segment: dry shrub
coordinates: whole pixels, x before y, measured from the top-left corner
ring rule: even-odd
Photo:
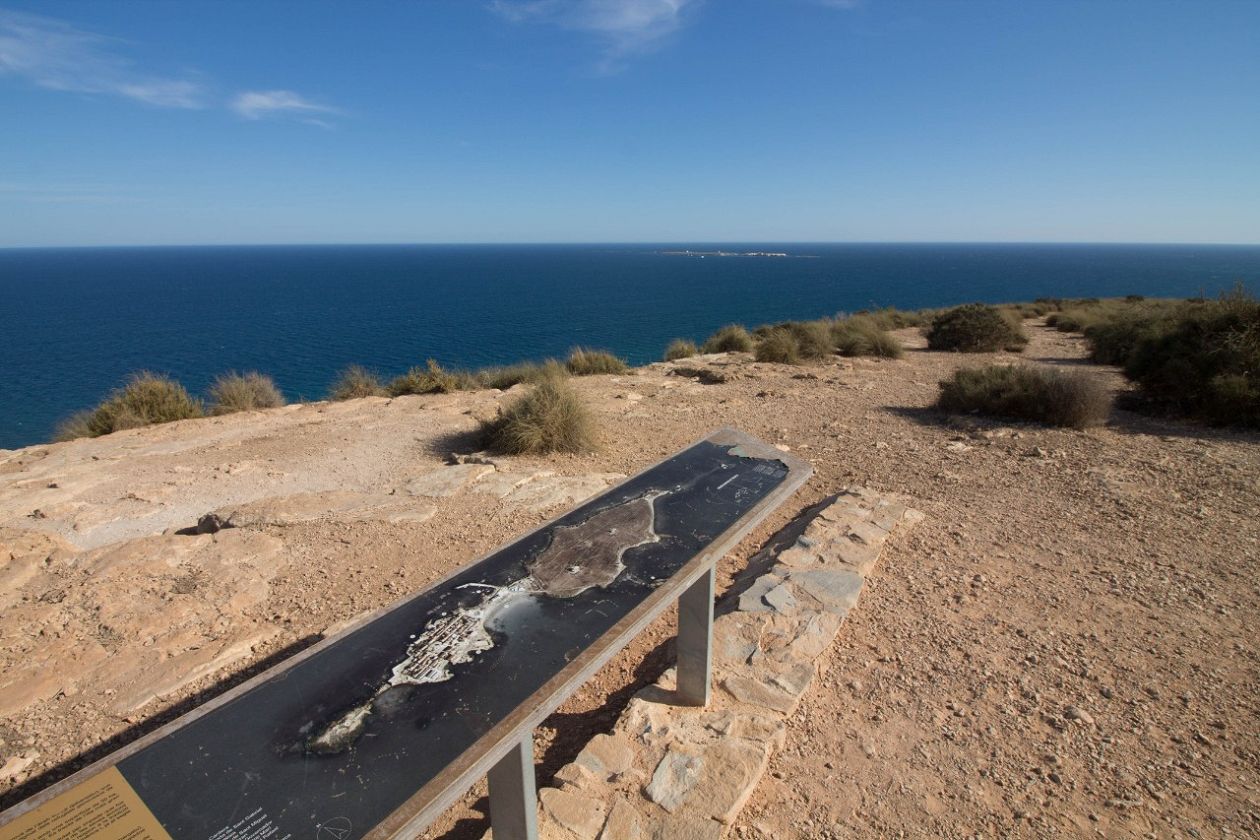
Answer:
[[[1195,416],[1215,424],[1260,427],[1260,302],[1240,287],[1216,301],[1182,304],[1174,316],[1165,313],[1150,316],[1125,362],[1125,375],[1137,382],[1148,405],[1176,413]]]
[[[284,398],[271,377],[252,371],[242,374],[233,372],[219,376],[210,388],[209,393],[212,403],[211,413],[219,415],[237,412],[279,407],[285,404]]]
[[[506,454],[543,454],[555,452],[586,452],[595,448],[595,427],[593,418],[570,381],[562,377],[549,376],[540,380],[527,392],[501,408],[496,418],[483,424],[484,443],[487,449]]]
[[[625,374],[629,369],[625,361],[606,351],[586,349],[578,346],[572,350],[565,364],[570,374],[578,376],[605,374]]]
[[[367,369],[359,365],[351,365],[342,372],[334,383],[330,392],[330,400],[339,401],[375,396],[385,396],[386,392],[377,376]]]
[[[673,361],[694,356],[699,353],[699,349],[696,344],[692,341],[684,339],[676,339],[670,343],[665,352],[664,357],[664,361]]]
[[[956,307],[939,314],[933,321],[927,335],[929,349],[962,352],[995,352],[1000,350],[1019,351],[1029,342],[1016,315],[1005,313],[992,306],[977,303]]]
[[[795,338],[799,355],[804,360],[819,360],[832,356],[835,349],[828,323],[821,321],[809,321],[807,322],[789,322],[783,325]]]
[[[868,320],[884,330],[900,329],[910,327],[926,327],[939,312],[939,310],[925,309],[910,311],[899,310],[893,307],[887,307],[882,309],[870,311],[863,310],[854,314]]]
[[[977,413],[990,416],[1034,421],[1052,425],[1081,429],[1104,423],[1110,412],[1111,398],[1104,386],[1094,377],[1082,371],[1070,371],[1026,366],[990,365],[959,369],[951,379],[942,381],[937,407],[950,413]]]
[[[477,384],[473,376],[462,371],[449,371],[443,368],[434,359],[429,359],[424,368],[414,366],[405,374],[393,380],[388,387],[388,391],[391,396],[415,394],[448,393],[475,388]]]
[[[484,387],[505,390],[522,383],[536,383],[546,378],[567,376],[568,372],[565,366],[554,360],[548,360],[543,363],[523,362],[510,365],[487,368],[480,370],[474,375],[478,383]]]
[[[79,412],[59,425],[56,435],[56,440],[67,440],[82,437],[95,437],[126,429],[204,416],[203,404],[189,395],[182,385],[170,378],[143,370],[132,375],[123,387],[114,391],[108,398],[93,410]]]
[[[94,412],[90,410],[82,410],[72,415],[59,423],[54,434],[54,441],[62,442],[87,437],[95,436],[92,431],[91,420]]]
[[[752,337],[742,325],[731,324],[721,328],[706,340],[703,346],[703,353],[751,352],[754,348],[754,342]]]
[[[830,333],[833,344],[837,352],[844,356],[871,356],[887,358],[901,358],[904,354],[904,350],[900,342],[885,329],[880,326],[878,320],[867,315],[855,315],[855,316],[832,322]]]
[[[755,353],[755,361],[795,365],[801,363],[802,358],[797,337],[787,327],[774,327],[765,332],[756,346]]]

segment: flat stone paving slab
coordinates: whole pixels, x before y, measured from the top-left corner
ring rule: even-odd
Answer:
[[[573,840],[721,838],[732,825],[764,773],[774,750],[783,747],[787,721],[817,676],[817,661],[833,642],[846,614],[857,604],[866,575],[875,564],[890,533],[922,521],[923,515],[898,501],[859,487],[840,494],[831,504],[815,514],[797,541],[772,556],[772,566],[737,597],[727,597],[734,609],[714,620],[714,700],[707,709],[673,706],[673,671],[634,696],[609,735],[599,735],[569,764],[556,773],[556,788],[541,791],[540,837]],[[564,803],[590,803],[579,821],[571,812],[546,805],[561,791],[569,794]]]

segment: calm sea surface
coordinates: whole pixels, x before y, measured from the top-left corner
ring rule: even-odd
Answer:
[[[1048,296],[1213,295],[1239,281],[1260,289],[1260,246],[945,245],[750,245],[720,246],[720,250],[788,252],[789,258],[690,256],[666,253],[680,246],[294,246],[0,250],[0,447],[11,448],[48,440],[58,420],[99,400],[134,370],[149,369],[174,375],[195,393],[203,393],[216,374],[234,369],[270,373],[290,399],[322,397],[341,367],[360,362],[389,377],[431,357],[448,366],[473,367],[561,355],[577,344],[609,349],[636,363],[654,360],[674,337],[700,339],[727,322],[754,324],[890,305],[908,309],[980,301],[1016,301]],[[692,250],[719,251],[719,246],[689,245]]]

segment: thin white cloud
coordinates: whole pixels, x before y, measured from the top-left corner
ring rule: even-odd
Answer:
[[[341,113],[337,108],[310,101],[295,92],[286,90],[269,90],[267,91],[245,91],[236,96],[230,104],[231,109],[246,119],[257,120],[272,117],[297,117],[305,122],[323,127],[330,127],[328,122],[319,118],[319,115],[336,115]]]
[[[686,13],[700,4],[701,0],[493,0],[490,7],[501,16],[514,23],[540,22],[593,34],[603,41],[605,48],[603,69],[616,69],[628,57],[651,50],[683,25]]]
[[[202,84],[194,78],[153,76],[136,70],[132,61],[120,52],[126,42],[76,28],[61,21],[32,14],[0,10],[0,74],[20,77],[42,88],[61,91],[118,96],[159,107],[180,108],[200,108],[206,105],[206,93]]]

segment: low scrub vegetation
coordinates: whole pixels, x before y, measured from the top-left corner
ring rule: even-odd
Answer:
[[[870,315],[857,315],[834,321],[830,327],[830,335],[835,349],[840,355],[849,357],[866,356],[889,358],[901,358],[904,354],[904,349],[900,342],[883,327],[879,319]]]
[[[1138,327],[1140,332],[1124,362],[1125,374],[1139,384],[1145,402],[1159,409],[1197,417],[1214,424],[1260,427],[1260,302],[1240,289],[1218,301],[1183,304],[1174,316],[1166,313],[1151,315]]]
[[[391,396],[418,394],[449,393],[476,388],[478,384],[474,376],[462,371],[450,371],[443,368],[433,359],[429,359],[424,367],[413,367],[405,374],[391,381],[387,390]]]
[[[285,404],[284,398],[271,377],[252,371],[241,374],[233,372],[219,376],[208,390],[211,401],[211,413],[217,415],[279,407]]]
[[[883,330],[890,330],[914,327],[925,327],[929,325],[934,317],[938,314],[939,310],[925,309],[909,311],[899,310],[893,307],[887,307],[876,310],[861,310],[855,313],[855,317],[860,317]]]
[[[1260,427],[1260,302],[1240,287],[1214,301],[1198,298],[1187,300],[1147,299],[1135,294],[1122,299],[1072,301],[1047,321],[1061,331],[1084,333],[1094,362],[1121,366],[1128,377],[1139,385],[1137,407],[1198,418],[1212,424]]]
[[[940,383],[939,409],[952,413],[976,413],[990,416],[1033,421],[1052,425],[1081,429],[1104,423],[1110,411],[1111,397],[1101,383],[1087,373],[1027,366],[991,365],[961,369],[951,378]]]
[[[995,352],[1001,350],[1018,352],[1029,342],[1017,315],[1005,313],[992,306],[977,303],[960,306],[941,313],[934,318],[927,332],[929,349],[934,350],[964,352]]]
[[[754,356],[757,361],[787,364],[799,364],[823,359],[834,355],[835,349],[829,323],[824,321],[793,321],[758,328],[755,332]]]
[[[754,340],[750,333],[741,325],[732,324],[722,327],[705,341],[703,347],[703,353],[752,352],[754,348]]]
[[[664,354],[664,361],[673,361],[694,356],[699,353],[699,349],[696,344],[692,341],[684,339],[675,339],[668,346]]]
[[[630,369],[624,360],[606,351],[594,350],[579,347],[573,349],[565,363],[566,367],[570,374],[577,376],[604,374],[624,374]]]
[[[78,413],[61,424],[56,436],[59,441],[82,437],[95,437],[127,429],[204,416],[203,403],[191,397],[181,384],[170,378],[146,370],[132,375],[125,385],[115,391],[95,409]]]
[[[505,390],[523,383],[532,384],[547,378],[569,376],[566,367],[553,359],[543,363],[523,362],[510,365],[487,368],[477,371],[475,378],[482,387]]]
[[[802,359],[800,352],[798,341],[791,331],[783,327],[774,327],[765,331],[757,342],[754,353],[755,361],[794,365],[801,363]]]
[[[495,419],[483,424],[484,445],[490,450],[506,454],[543,454],[555,452],[577,453],[593,450],[596,444],[594,420],[570,381],[561,377],[549,376],[542,379],[529,390],[502,408]]]
[[[330,393],[330,400],[339,401],[374,396],[386,396],[386,391],[377,376],[367,369],[359,365],[351,365],[342,372],[332,386]]]

